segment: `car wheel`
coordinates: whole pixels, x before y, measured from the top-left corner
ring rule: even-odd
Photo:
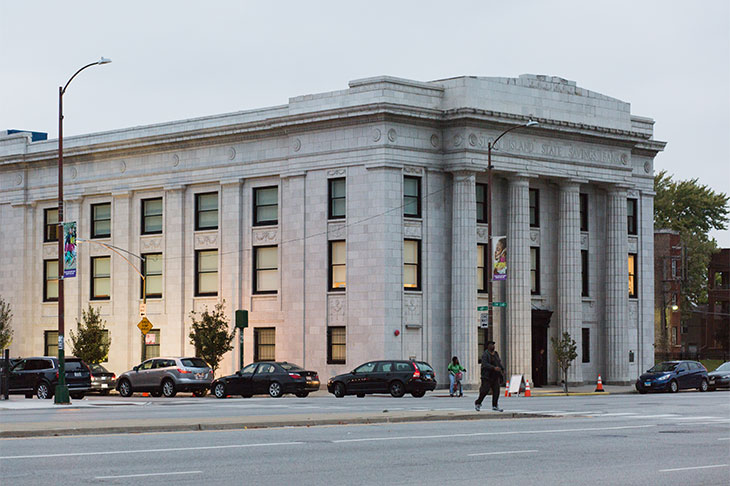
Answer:
[[[390,393],[393,397],[398,398],[403,397],[405,393],[404,384],[399,381],[394,381],[390,383],[389,389]]]
[[[100,395],[103,396],[108,396],[110,394],[110,390],[106,389],[101,391],[100,390]]]
[[[707,380],[703,379],[699,388],[697,389],[701,392],[705,392],[708,391],[708,384]]]
[[[226,398],[227,394],[226,395],[225,385],[222,383],[216,383],[216,384],[213,389],[213,394],[217,397],[215,398],[221,399]]]
[[[345,396],[346,392],[345,385],[342,383],[338,382],[334,384],[333,388],[333,392],[334,396],[338,398],[342,398]]]
[[[207,394],[208,390],[207,389],[203,389],[201,390],[197,390],[193,391],[193,395],[196,397],[205,397]]]
[[[131,397],[133,393],[131,385],[129,381],[127,380],[123,380],[119,383],[118,388],[119,394],[123,397]]]
[[[277,398],[282,397],[283,393],[281,385],[277,382],[272,382],[269,387],[269,395],[273,398]]]
[[[70,396],[74,399],[83,399],[85,395],[85,393],[71,393]]]
[[[679,390],[678,383],[674,380],[672,380],[669,385],[669,389],[671,393],[677,393]]]
[[[49,399],[53,396],[49,385],[45,382],[41,382],[36,386],[35,395],[40,399]]]
[[[175,396],[176,394],[175,386],[172,380],[168,379],[166,379],[162,384],[162,394],[167,398],[171,398]]]
[[[424,397],[425,393],[425,391],[415,391],[411,393],[412,396],[416,398],[420,398]]]

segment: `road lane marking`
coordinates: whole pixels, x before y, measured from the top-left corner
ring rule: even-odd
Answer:
[[[610,417],[617,416],[615,417],[622,416],[632,416],[638,414],[635,412],[616,412],[614,413],[606,413],[599,416],[602,417]]]
[[[468,456],[480,456],[495,455],[512,454],[527,453],[531,453],[538,452],[538,450],[523,450],[521,451],[502,451],[496,452],[476,453],[468,454]]]
[[[717,440],[723,441],[724,440],[730,440],[730,437],[726,438],[718,438]]]
[[[681,416],[675,419],[676,420],[682,421],[703,420],[720,419],[723,417],[709,416],[694,416],[696,417],[688,416]]]
[[[107,455],[128,454],[148,453],[157,452],[171,452],[220,449],[226,449],[275,446],[294,445],[302,445],[306,442],[281,442],[277,443],[265,443],[225,445],[211,446],[172,448],[137,450],[104,451],[96,452],[62,453],[38,455],[6,456],[0,456],[0,460],[20,459],[41,458],[66,457],[89,456]]]
[[[657,414],[653,415],[633,415],[625,417],[625,418],[632,419],[638,419],[667,418],[671,418],[675,419],[680,420],[682,417],[676,414]]]
[[[94,479],[108,479],[131,478],[145,477],[160,476],[181,475],[188,474],[202,474],[202,471],[184,471],[182,472],[175,472],[157,473],[135,474],[128,475],[106,476],[98,476]]]
[[[625,426],[586,428],[560,429],[522,431],[486,432],[451,434],[432,435],[422,436],[398,436],[351,439],[332,440],[333,443],[366,442],[373,441],[407,440],[434,439],[464,437],[473,437],[499,435],[541,434],[544,433],[559,433],[614,430],[637,429],[656,427],[653,423],[647,425]]]
[[[678,468],[667,469],[659,470],[659,472],[671,472],[691,470],[705,469],[714,468],[727,467],[730,465],[726,464],[722,464],[718,465],[698,466],[694,467]]]

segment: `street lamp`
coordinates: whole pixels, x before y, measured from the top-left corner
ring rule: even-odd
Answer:
[[[92,66],[111,63],[111,59],[101,57],[99,61],[88,64],[77,70],[64,86],[59,88],[59,117],[58,146],[58,226],[59,230],[57,235],[58,239],[58,352],[59,366],[58,381],[54,395],[54,404],[70,404],[69,393],[65,378],[65,362],[64,339],[65,330],[64,323],[64,280],[63,276],[64,260],[64,232],[63,225],[64,221],[63,204],[63,96],[71,81],[82,71]]]
[[[493,261],[492,232],[492,170],[493,168],[491,159],[492,149],[501,138],[506,134],[514,130],[525,127],[537,126],[538,122],[530,120],[525,124],[519,125],[503,131],[493,142],[488,142],[488,179],[486,199],[488,204],[487,221],[488,256],[489,260],[488,299],[488,319],[489,323],[488,332],[489,339],[493,339],[493,329],[494,325],[493,320]]]

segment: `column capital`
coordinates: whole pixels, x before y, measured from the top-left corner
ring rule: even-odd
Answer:
[[[561,190],[562,191],[575,192],[579,192],[581,183],[582,184],[588,183],[588,180],[575,178],[562,178],[556,181]]]
[[[132,191],[127,189],[121,189],[123,190],[112,191],[111,196],[116,199],[129,198],[130,198],[132,194]]]
[[[242,183],[243,179],[239,177],[232,177],[234,178],[229,178],[221,179],[219,183],[222,186],[240,185]]]
[[[181,191],[185,190],[186,186],[185,184],[173,184],[169,185],[163,186],[163,190],[166,192]]]
[[[280,179],[285,179],[299,177],[306,177],[307,173],[306,171],[291,171],[280,175]]]
[[[510,185],[519,186],[529,186],[529,180],[534,177],[528,174],[524,173],[517,172],[519,173],[513,173],[505,175]]]

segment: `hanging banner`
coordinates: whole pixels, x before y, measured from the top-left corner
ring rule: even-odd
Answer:
[[[492,239],[492,244],[494,249],[493,262],[493,272],[492,277],[494,281],[507,280],[507,240],[506,236],[494,236]]]
[[[76,222],[63,222],[63,239],[64,249],[63,278],[70,278],[76,276],[77,259]]]

